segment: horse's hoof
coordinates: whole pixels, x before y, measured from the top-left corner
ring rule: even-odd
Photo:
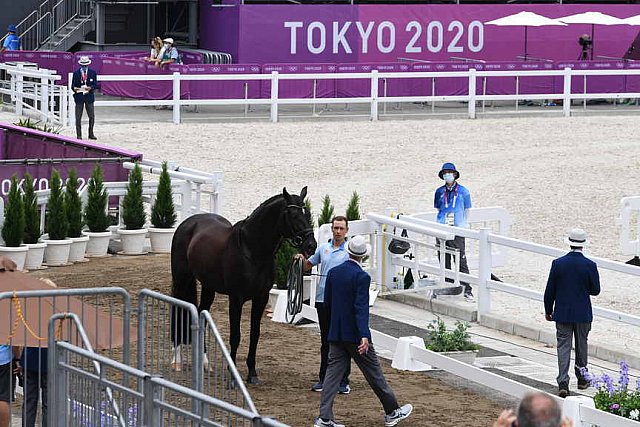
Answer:
[[[248,376],[247,379],[247,383],[250,384],[257,385],[261,384],[261,382],[258,377],[259,376]]]
[[[172,370],[176,372],[181,372],[182,370],[182,364],[180,363],[175,363],[175,362],[171,364]]]

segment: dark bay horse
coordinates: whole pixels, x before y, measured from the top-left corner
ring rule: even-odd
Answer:
[[[210,309],[216,293],[229,295],[230,351],[234,364],[241,336],[240,323],[244,302],[252,300],[250,342],[247,360],[248,372],[247,383],[259,383],[256,368],[256,351],[260,333],[260,323],[274,280],[275,254],[283,239],[290,239],[299,251],[308,256],[314,252],[317,246],[310,223],[310,212],[305,208],[304,201],[307,191],[305,186],[299,195],[290,195],[284,187],[283,192],[266,200],[245,219],[233,225],[224,217],[214,214],[200,214],[191,216],[179,225],[173,238],[171,251],[172,295],[177,298],[198,305],[198,311]],[[175,345],[191,343],[189,316],[172,316],[172,339]],[[197,280],[201,285],[200,303],[197,302]]]

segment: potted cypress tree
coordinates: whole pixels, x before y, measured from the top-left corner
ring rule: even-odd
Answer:
[[[43,263],[46,244],[40,241],[41,236],[40,221],[40,212],[37,203],[37,198],[35,194],[35,190],[33,177],[29,173],[25,173],[24,177],[23,192],[23,199],[25,222],[25,229],[24,242],[28,248],[27,256],[25,262],[25,269],[30,270],[35,270],[44,268]]]
[[[168,165],[166,161],[162,163],[162,170],[159,179],[155,201],[151,211],[151,222],[153,226],[148,229],[149,233],[151,248],[152,252],[161,253],[170,253],[172,239],[176,229],[174,226],[177,219],[173,198],[171,183],[171,179],[168,172]]]
[[[346,217],[348,221],[352,221],[361,220],[360,209],[360,198],[357,192],[354,191],[349,202],[346,212]]]
[[[82,204],[78,189],[79,185],[77,171],[75,168],[70,168],[64,195],[64,199],[66,207],[67,216],[69,224],[68,235],[72,242],[70,249],[69,262],[85,262],[89,260],[85,258],[85,253],[89,237],[83,235],[82,230],[84,223],[82,213]]]
[[[47,244],[45,250],[45,261],[48,266],[62,266],[68,263],[71,241],[68,237],[68,222],[61,178],[58,170],[53,169],[50,184],[50,193],[47,205],[48,215],[46,223],[47,238],[42,240]]]
[[[323,206],[320,214],[318,218],[318,225],[319,227],[326,223],[330,223],[334,215],[334,207],[331,203],[330,196],[327,194],[323,197],[322,202]]]
[[[1,233],[5,246],[0,246],[0,254],[12,259],[16,264],[19,270],[23,270],[28,249],[23,243],[25,225],[23,201],[19,189],[17,176],[13,175],[11,179],[11,184],[4,213],[5,217]]]
[[[102,167],[97,163],[93,170],[87,186],[87,201],[84,212],[84,217],[88,230],[82,233],[89,238],[85,253],[86,257],[103,257],[107,256],[108,248],[112,234],[109,230],[110,220],[107,213],[108,203],[108,193],[104,186]]]
[[[126,193],[122,201],[122,221],[125,227],[118,230],[121,239],[122,247],[122,254],[131,255],[137,255],[144,254],[144,245],[147,231],[144,227],[146,219],[143,202],[143,180],[141,168],[137,162],[129,175],[129,180],[126,189]]]

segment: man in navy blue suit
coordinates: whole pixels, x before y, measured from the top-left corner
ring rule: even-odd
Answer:
[[[324,299],[326,308],[329,313],[329,359],[321,396],[320,415],[314,422],[314,427],[345,427],[334,420],[333,403],[341,381],[352,357],[383,405],[385,412],[384,420],[386,427],[394,426],[409,416],[413,408],[410,404],[399,406],[395,396],[387,382],[378,361],[371,339],[371,335],[368,324],[369,320],[369,289],[371,278],[360,266],[360,261],[370,253],[370,247],[362,236],[354,236],[347,245],[348,260],[329,270],[326,282]]]
[[[72,89],[74,93],[76,130],[78,140],[82,138],[81,123],[84,108],[86,109],[89,120],[89,139],[96,140],[94,133],[95,113],[94,107],[95,97],[95,91],[97,87],[97,73],[92,69],[88,68],[92,61],[88,56],[81,56],[78,62],[81,67],[73,73],[72,84]]]
[[[558,395],[563,398],[569,395],[569,377],[568,372],[570,364],[572,341],[575,337],[575,373],[578,380],[578,389],[585,389],[589,387],[589,383],[580,372],[580,368],[587,368],[588,343],[587,342],[593,317],[590,296],[600,294],[599,276],[596,264],[583,255],[582,250],[587,243],[586,233],[581,229],[572,229],[565,241],[570,246],[571,252],[553,261],[544,295],[545,315],[546,321],[556,321],[556,331],[559,374],[557,378],[559,389]]]

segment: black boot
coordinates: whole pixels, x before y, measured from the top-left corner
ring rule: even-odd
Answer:
[[[92,140],[97,140],[97,137],[93,134],[91,134],[87,137]]]

